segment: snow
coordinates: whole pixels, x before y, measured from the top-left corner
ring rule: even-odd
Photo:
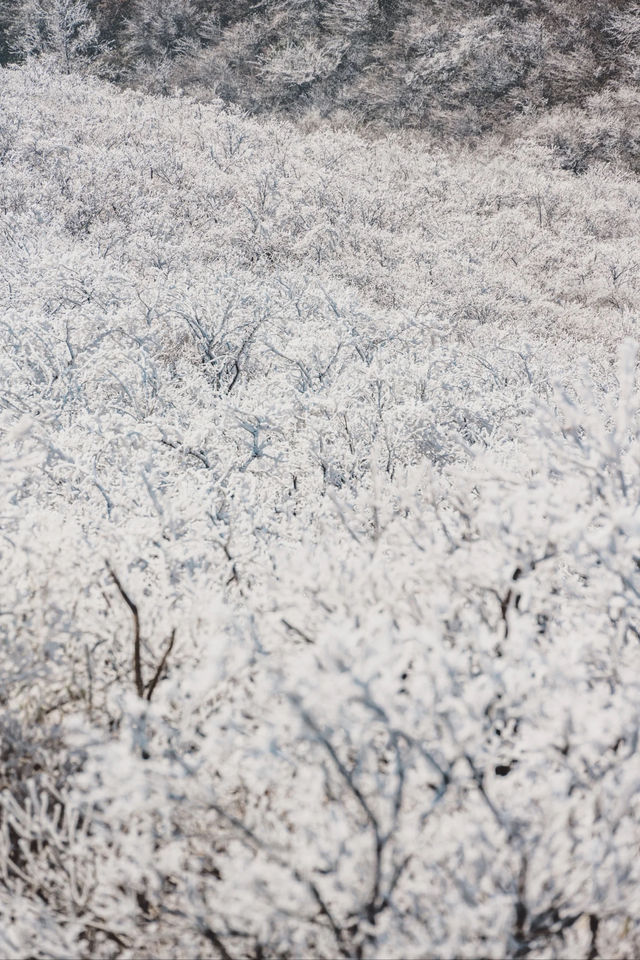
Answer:
[[[7,956],[439,957],[588,956],[594,942],[603,957],[638,954],[640,571],[640,435],[637,352],[640,186],[630,174],[602,165],[576,177],[530,140],[477,153],[427,151],[417,134],[372,138],[244,117],[215,104],[146,97],[32,65],[3,71],[0,89],[0,692],[1,698],[0,943]],[[137,616],[142,696],[135,691]]]

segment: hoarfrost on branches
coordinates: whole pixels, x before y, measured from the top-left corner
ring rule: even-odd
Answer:
[[[640,433],[636,346],[640,193],[636,179],[614,168],[594,167],[578,178],[548,149],[528,141],[489,155],[426,153],[416,140],[297,130],[285,122],[262,122],[188,99],[154,100],[35,65],[4,71],[0,97],[0,398],[1,588],[0,943],[5,956],[629,957],[637,953],[639,877]]]

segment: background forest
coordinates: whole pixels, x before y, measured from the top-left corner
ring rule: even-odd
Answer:
[[[202,99],[219,98],[254,113],[275,112],[316,121],[328,117],[341,125],[370,125],[420,129],[439,138],[476,138],[491,131],[503,137],[533,127],[544,115],[568,164],[579,170],[593,158],[609,159],[620,154],[637,170],[640,121],[637,92],[640,49],[640,6],[625,0],[260,0],[0,0],[0,64],[35,54],[51,56],[65,70],[86,70],[152,93],[183,90]]]
[[[0,739],[0,956],[46,958],[278,960],[412,958],[636,958],[640,953],[640,420],[637,343],[640,320],[640,6],[624,2],[349,0],[0,0]]]

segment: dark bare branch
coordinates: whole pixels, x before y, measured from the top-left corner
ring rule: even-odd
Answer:
[[[106,563],[107,569],[112,579],[122,598],[130,610],[133,618],[134,626],[134,642],[133,665],[136,690],[139,697],[144,697],[144,684],[142,675],[141,652],[141,641],[140,624],[138,608],[124,588],[120,580],[108,561]]]

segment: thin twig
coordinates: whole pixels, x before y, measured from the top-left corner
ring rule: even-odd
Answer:
[[[138,696],[142,698],[144,695],[144,686],[142,674],[141,655],[141,645],[140,624],[138,610],[137,606],[125,590],[118,577],[108,561],[106,561],[107,569],[119,592],[122,598],[129,608],[132,614],[134,623],[134,645],[133,664],[136,689]]]
[[[173,627],[167,647],[152,679],[147,686],[146,695],[147,701],[151,701],[152,695],[165,667],[169,656],[173,648],[175,640],[176,629]]]

